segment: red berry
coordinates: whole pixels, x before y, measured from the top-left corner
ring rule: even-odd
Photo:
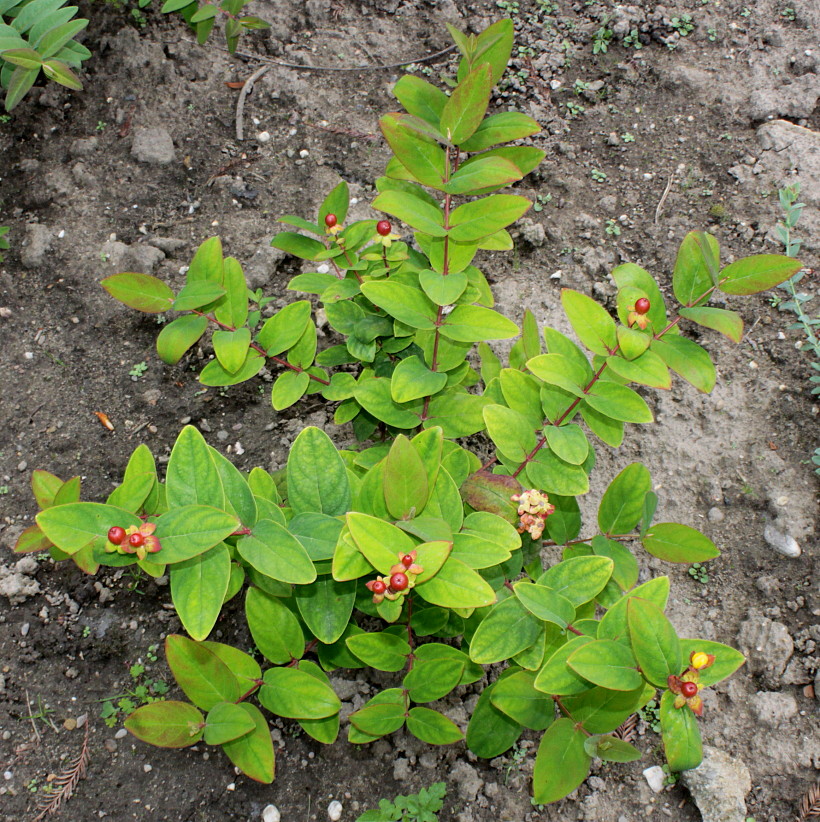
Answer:
[[[697,695],[698,691],[698,687],[696,683],[688,681],[681,683],[681,691],[682,695],[688,699],[693,697]]]
[[[337,218],[335,214],[330,213],[325,216],[324,220],[325,224],[328,228],[333,228],[337,223]]]
[[[119,524],[113,527],[108,529],[108,541],[116,545],[122,545],[122,542],[125,538],[125,528],[120,528]]]
[[[638,299],[635,305],[635,310],[638,314],[643,315],[647,314],[650,309],[650,302],[646,297]]]
[[[409,568],[414,562],[413,558],[410,554],[406,554],[402,556],[401,561],[402,565],[406,568]]]
[[[385,593],[387,587],[385,583],[380,580],[376,580],[371,583],[370,588],[373,593],[379,595]]]
[[[377,223],[376,229],[378,234],[382,236],[387,236],[391,231],[392,227],[390,222],[386,220],[382,220]]]
[[[138,532],[131,534],[128,538],[128,542],[130,546],[136,548],[141,546],[145,543],[145,538],[143,534]]]
[[[393,574],[390,579],[390,588],[394,591],[401,591],[406,590],[409,584],[409,580],[406,574],[401,572]]]

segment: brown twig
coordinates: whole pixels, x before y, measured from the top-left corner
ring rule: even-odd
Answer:
[[[679,172],[683,170],[684,167],[682,163],[673,171],[668,180],[667,184],[655,210],[654,223],[656,226],[659,222],[661,211],[671,190],[673,183]]]
[[[237,103],[236,114],[236,139],[241,142],[244,138],[243,130],[244,126],[244,108],[245,100],[252,90],[255,82],[270,70],[271,65],[264,65],[252,74],[245,82],[240,92]]]
[[[31,723],[35,736],[38,742],[39,742],[41,738],[34,719],[29,696],[27,689],[25,693],[28,711],[29,719]]]
[[[248,157],[244,155],[231,161],[221,167],[209,177],[205,184],[210,187],[216,179],[224,175],[229,171],[242,166],[247,166],[258,161],[260,159],[259,155]]]
[[[56,813],[72,796],[80,780],[85,776],[90,759],[90,755],[88,743],[89,737],[89,723],[86,718],[85,733],[80,753],[74,761],[57,775],[51,784],[51,790],[49,794],[42,797],[38,808],[39,812],[32,822],[39,822],[47,816]]]
[[[804,822],[804,820],[813,819],[820,817],[820,780],[815,785],[811,786],[803,797],[799,807],[799,811],[798,822]]]

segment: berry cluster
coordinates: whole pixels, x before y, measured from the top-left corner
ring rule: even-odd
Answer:
[[[136,554],[139,560],[145,560],[148,553],[157,553],[162,549],[159,539],[153,535],[156,528],[156,523],[145,523],[140,526],[129,526],[128,530],[116,525],[109,529],[105,549],[106,553]]]
[[[690,664],[681,676],[669,675],[667,683],[670,691],[676,695],[674,706],[679,709],[687,705],[698,716],[702,716],[703,702],[699,694],[704,686],[699,681],[700,671],[711,666],[715,660],[714,655],[699,651],[695,651],[690,656]]]
[[[546,518],[555,511],[555,506],[549,503],[548,495],[534,488],[512,496],[511,501],[519,503],[518,510],[520,521],[518,528],[519,533],[529,532],[533,540],[541,539],[545,526]]]
[[[374,594],[373,599],[374,604],[380,604],[385,598],[392,601],[402,596],[414,586],[416,577],[423,571],[423,567],[415,563],[417,552],[414,550],[409,553],[399,555],[399,563],[391,567],[389,575],[381,577],[366,583],[366,587]]]

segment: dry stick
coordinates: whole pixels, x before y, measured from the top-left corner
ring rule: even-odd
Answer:
[[[262,77],[272,67],[269,65],[264,65],[250,76],[241,89],[237,103],[236,114],[236,139],[241,142],[244,138],[243,130],[244,108],[245,100],[252,90],[256,80]]]
[[[664,191],[656,208],[654,219],[654,224],[658,225],[660,217],[660,213],[671,190],[672,185],[678,173],[685,167],[681,163],[670,176]]]
[[[35,736],[38,742],[41,740],[40,735],[35,723],[31,706],[29,695],[27,689],[25,693],[28,711],[29,713],[29,717]]]

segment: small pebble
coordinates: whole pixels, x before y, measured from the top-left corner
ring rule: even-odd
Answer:
[[[63,723],[63,727],[67,730],[71,731],[77,728],[77,721],[72,717],[66,719]]]
[[[712,507],[708,512],[707,516],[710,522],[717,523],[721,522],[726,518],[722,510],[716,507]]]
[[[309,151],[307,149],[303,149],[299,151],[299,157],[303,159],[305,159],[310,156],[309,155]]]
[[[267,131],[262,131],[256,134],[256,139],[260,144],[264,144],[268,143],[271,139],[271,134]]]
[[[113,753],[117,751],[118,746],[116,741],[112,739],[107,739],[104,743],[104,747],[108,752]]]
[[[24,460],[19,463],[17,467],[20,472],[26,471],[27,467],[27,462]]]
[[[777,530],[770,522],[765,526],[763,535],[765,540],[774,550],[783,555],[790,558],[795,558],[801,556],[801,548],[794,538]]]
[[[337,822],[341,819],[343,808],[342,804],[337,800],[333,800],[328,807],[328,815],[329,819],[333,822]]]
[[[271,804],[265,807],[262,812],[262,822],[280,822],[281,816],[277,807]]]
[[[21,634],[24,638],[25,637],[29,634],[30,628],[30,623],[26,622],[21,627]]]
[[[236,787],[235,783],[232,782],[227,785],[226,790],[231,792],[235,791]]]
[[[152,771],[152,765],[147,763],[143,765],[143,770],[146,774]]]
[[[13,772],[9,770],[8,770],[4,772],[3,776],[6,781],[10,781],[13,777]]]
[[[115,739],[121,739],[127,736],[128,731],[124,728],[120,728],[115,734]]]
[[[642,772],[649,786],[653,792],[658,793],[662,791],[664,787],[664,783],[666,775],[660,766],[653,766],[646,769]]]

